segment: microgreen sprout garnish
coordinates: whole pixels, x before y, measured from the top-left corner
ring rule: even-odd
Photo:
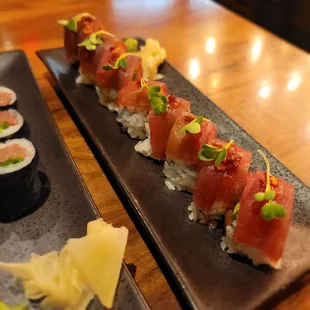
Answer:
[[[261,210],[261,214],[262,218],[268,221],[273,219],[280,218],[284,217],[286,213],[284,207],[280,204],[274,201],[275,196],[276,198],[276,193],[275,191],[271,189],[270,182],[271,177],[270,172],[270,164],[265,154],[260,150],[258,150],[258,152],[263,158],[265,162],[266,166],[266,184],[265,191],[263,192],[259,192],[254,195],[254,200],[259,202],[263,201],[267,201],[263,206]]]
[[[63,26],[68,28],[70,31],[77,32],[77,25],[80,20],[85,17],[90,17],[94,19],[96,18],[92,15],[88,13],[83,13],[76,16],[71,19],[65,20],[59,20],[58,23]]]
[[[7,121],[4,121],[4,122],[0,124],[0,133],[4,130],[9,128],[10,125],[9,124]]]
[[[132,38],[128,38],[127,40],[126,38],[125,44],[128,52],[132,52],[132,53],[137,51],[138,46],[138,42],[137,40]]]
[[[168,100],[166,96],[161,94],[161,88],[159,85],[149,86],[144,78],[142,78],[140,82],[141,88],[136,92],[140,92],[145,88],[147,88],[148,92],[148,98],[151,106],[152,106],[154,114],[156,115],[161,114],[166,112],[168,107]]]
[[[12,158],[5,160],[7,161],[1,162],[0,163],[0,167],[6,167],[13,164],[17,164],[23,161],[24,159],[24,157],[15,157],[17,158]]]
[[[186,133],[197,134],[201,132],[201,126],[204,120],[208,120],[201,116],[198,116],[192,121],[183,127],[179,132],[179,134]]]
[[[111,33],[104,31],[101,30],[93,33],[86,39],[77,45],[80,46],[84,46],[87,50],[92,51],[96,50],[97,46],[103,44],[103,42],[101,38],[101,35],[106,34],[113,36]]]
[[[132,53],[124,53],[118,58],[116,60],[114,64],[115,65],[107,64],[102,67],[102,68],[107,71],[117,69],[120,67],[125,68],[127,68],[127,62],[126,58],[131,55],[135,55]]]
[[[203,145],[202,148],[199,153],[199,159],[203,161],[215,161],[215,166],[218,167],[222,162],[226,160],[228,147],[229,148],[234,142],[234,140],[230,140],[223,148],[219,148],[206,144]]]

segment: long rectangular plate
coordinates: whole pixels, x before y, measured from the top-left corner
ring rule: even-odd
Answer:
[[[13,89],[18,95],[17,109],[24,117],[29,133],[29,138],[33,143],[39,155],[39,170],[44,189],[42,193],[41,206],[37,211],[17,221],[7,224],[0,224],[0,261],[19,262],[28,260],[32,252],[42,254],[55,250],[60,250],[64,245],[67,239],[73,237],[80,237],[86,234],[86,224],[100,216],[85,186],[53,120],[37,85],[24,52],[20,51],[15,51],[0,54],[0,85]],[[114,303],[114,309],[148,309],[146,302],[131,276],[126,266],[123,264],[121,275]],[[10,304],[19,304],[24,300],[22,287],[16,283],[12,276],[4,272],[0,272],[0,299]],[[105,309],[96,298],[87,309]],[[39,304],[31,303],[29,309],[39,309]]]
[[[170,191],[164,185],[162,172],[163,166],[150,159],[145,158],[135,153],[134,146],[137,142],[121,132],[120,127],[115,120],[116,116],[100,105],[95,89],[74,83],[79,71],[69,66],[65,58],[64,50],[60,48],[55,49],[44,50],[37,53],[46,65],[57,83],[64,103],[91,147],[101,166],[118,192],[128,211],[136,222],[154,255],[179,299],[185,306],[196,309],[252,309],[267,303],[277,295],[288,285],[310,268],[310,249],[309,245],[310,231],[310,190],[276,159],[267,152],[275,175],[282,177],[294,185],[296,196],[293,221],[288,238],[281,271],[273,271],[267,268],[256,268],[244,261],[231,258],[221,250],[220,243],[222,234],[221,230],[210,231],[204,226],[189,222],[187,208],[192,198],[190,194]],[[263,163],[255,151],[264,148],[259,144],[188,81],[166,61],[161,71],[170,92],[191,101],[193,113],[206,116],[217,124],[219,137],[228,140],[233,137],[238,144],[253,152],[253,166],[263,169]]]

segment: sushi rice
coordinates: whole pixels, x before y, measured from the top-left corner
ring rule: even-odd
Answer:
[[[15,139],[9,140],[4,143],[0,143],[0,151],[1,153],[1,149],[5,149],[7,147],[17,144],[26,150],[26,155],[23,160],[19,163],[11,164],[5,167],[0,167],[0,175],[2,175],[14,172],[20,170],[25,167],[29,165],[32,161],[35,155],[35,149],[32,143],[28,140],[24,138],[20,139]]]
[[[124,109],[118,109],[117,114],[118,112],[118,115],[116,119],[119,123],[121,123],[124,130],[129,134],[131,138],[138,139],[142,140],[142,139],[146,138],[148,134],[147,129],[148,125],[147,118],[147,113],[143,112],[136,113],[135,111],[131,111],[126,108],[122,108]]]
[[[7,128],[0,131],[0,139],[8,137],[14,134],[20,130],[24,123],[24,120],[22,116],[17,111],[13,109],[9,109],[8,112],[12,114],[12,115],[16,117],[18,123],[15,125],[11,125]]]
[[[188,210],[191,212],[188,215],[189,220],[195,222],[197,222],[204,225],[207,225],[209,229],[214,229],[217,227],[218,221],[222,220],[223,218],[223,214],[218,213],[212,214],[207,215],[199,209],[197,207],[194,201],[188,206]]]
[[[281,259],[275,263],[273,262],[262,254],[257,248],[251,247],[241,243],[236,243],[233,239],[233,234],[235,229],[237,225],[237,220],[234,220],[231,226],[226,226],[226,236],[222,237],[221,247],[223,251],[229,254],[238,254],[242,256],[246,256],[250,259],[252,260],[253,265],[257,266],[263,264],[269,265],[274,268],[276,269],[280,269],[281,267]]]
[[[194,191],[197,178],[197,172],[193,169],[180,161],[170,161],[168,158],[166,162],[165,160],[164,168],[163,172],[165,176],[165,184],[169,190],[175,190],[182,191],[186,190],[190,192]]]
[[[99,100],[100,104],[106,107],[110,106],[109,110],[112,111],[117,111],[116,108],[114,108],[118,95],[117,91],[113,89],[105,89],[97,87],[96,86],[96,91],[99,97]]]
[[[76,83],[79,84],[88,85],[92,85],[94,84],[93,81],[84,74],[80,71],[82,70],[79,70],[80,75],[76,78]]]

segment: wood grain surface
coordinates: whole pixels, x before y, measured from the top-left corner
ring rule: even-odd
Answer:
[[[216,103],[223,110],[268,149],[303,181],[310,186],[310,103],[309,99],[310,81],[310,55],[210,1],[172,0],[119,0],[111,1],[85,0],[1,0],[0,11],[0,51],[22,49],[26,52],[39,85],[70,152],[88,188],[104,219],[116,225],[125,225],[130,230],[129,241],[125,256],[126,263],[137,265],[136,280],[152,309],[176,309],[180,308],[167,283],[147,248],[79,132],[52,88],[50,82],[51,78],[46,69],[35,54],[36,50],[63,46],[63,29],[55,22],[59,19],[69,18],[79,13],[87,11],[101,18],[109,31],[121,37],[132,35],[157,38],[166,49],[169,62],[173,65]],[[309,279],[305,278],[301,289],[279,305],[279,309],[310,309],[310,293]]]

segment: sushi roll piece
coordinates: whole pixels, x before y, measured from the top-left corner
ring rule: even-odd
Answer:
[[[15,92],[9,88],[2,86],[0,86],[0,110],[2,110],[10,108],[16,103],[17,97]]]
[[[110,102],[106,98],[106,90],[110,89],[115,92],[119,91],[128,84],[132,82],[140,81],[143,75],[142,62],[141,58],[131,53],[124,53],[115,60],[112,58],[108,59],[106,64],[102,67],[103,71],[100,72],[99,79],[100,83],[99,100],[102,105],[108,106]],[[109,79],[112,75],[114,79]],[[108,107],[110,109],[112,108]]]
[[[64,45],[66,53],[66,56],[69,62],[73,64],[78,62],[78,44],[87,38],[91,33],[104,29],[102,22],[92,15],[88,13],[82,13],[68,20],[61,20],[57,22],[64,26]]]
[[[252,158],[252,153],[234,144],[233,140],[228,142],[216,139],[208,144],[203,145],[199,154],[200,162],[200,169],[198,174],[196,186],[193,197],[193,201],[189,207],[190,212],[189,217],[190,220],[197,221],[208,226],[215,229],[217,222],[213,220],[220,220],[227,212],[231,212],[235,205],[240,199],[246,183],[246,179]]]
[[[195,116],[194,114],[187,112],[183,112],[178,115],[172,128],[167,142],[166,155],[166,160],[163,172],[165,176],[165,185],[171,190],[176,190],[181,191],[186,190],[190,192],[194,191],[197,178],[197,173],[199,166],[199,153],[202,146],[207,143],[216,138],[217,129],[216,124],[201,116]]]
[[[119,92],[117,101],[114,106],[109,106],[110,109],[118,112],[117,121],[122,124],[122,128],[133,138],[143,140],[148,134],[148,119],[147,117],[151,107],[152,109],[150,95],[153,90],[157,96],[167,97],[168,91],[166,84],[154,81],[146,81],[143,79],[139,81],[133,81],[126,85]]]
[[[20,130],[23,125],[24,121],[22,116],[15,110],[14,109],[10,109],[8,110],[0,111],[0,141],[6,139],[7,139],[13,136]]]
[[[117,39],[114,35],[104,31],[99,31],[94,33],[93,33],[86,39],[79,44],[78,55],[80,63],[80,75],[77,79],[77,83],[88,84],[92,84],[96,86],[96,89],[99,96],[99,102],[105,105],[110,102],[114,102],[117,98],[117,92],[116,88],[118,79],[118,70],[108,69],[109,64],[114,64],[120,56],[126,52],[126,47],[123,41]]]
[[[36,206],[41,193],[41,184],[37,168],[38,160],[35,149],[31,142],[26,139],[13,139],[0,144],[0,195],[1,199],[0,212],[0,222],[8,222],[18,218],[31,210]]]
[[[102,67],[109,61],[116,60],[121,54],[125,53],[126,49],[124,42],[118,39],[112,34],[103,30],[95,32],[91,34],[84,40],[78,44],[78,57],[80,64],[80,76],[77,80],[78,83],[87,84],[92,84],[100,86],[98,75],[103,72],[107,72]],[[109,80],[108,77],[106,83]],[[115,75],[113,71],[113,76]]]
[[[166,160],[166,154],[167,144],[172,127],[175,122],[178,115],[182,112],[189,112],[191,104],[190,102],[184,99],[169,95],[167,98],[167,107],[159,111],[156,107],[151,109],[148,116],[147,129],[149,134],[148,138],[140,142],[135,146],[135,150],[143,155],[147,157],[149,156],[157,160]]]
[[[226,234],[222,239],[221,248],[229,254],[238,254],[249,257],[254,265],[266,264],[276,269],[281,268],[281,259],[289,230],[291,222],[294,199],[294,190],[293,186],[280,178],[270,175],[270,168],[269,163],[265,155],[261,153],[264,157],[267,165],[267,173],[259,170],[248,174],[246,185],[241,197],[240,201],[236,206],[234,212],[227,221]]]

